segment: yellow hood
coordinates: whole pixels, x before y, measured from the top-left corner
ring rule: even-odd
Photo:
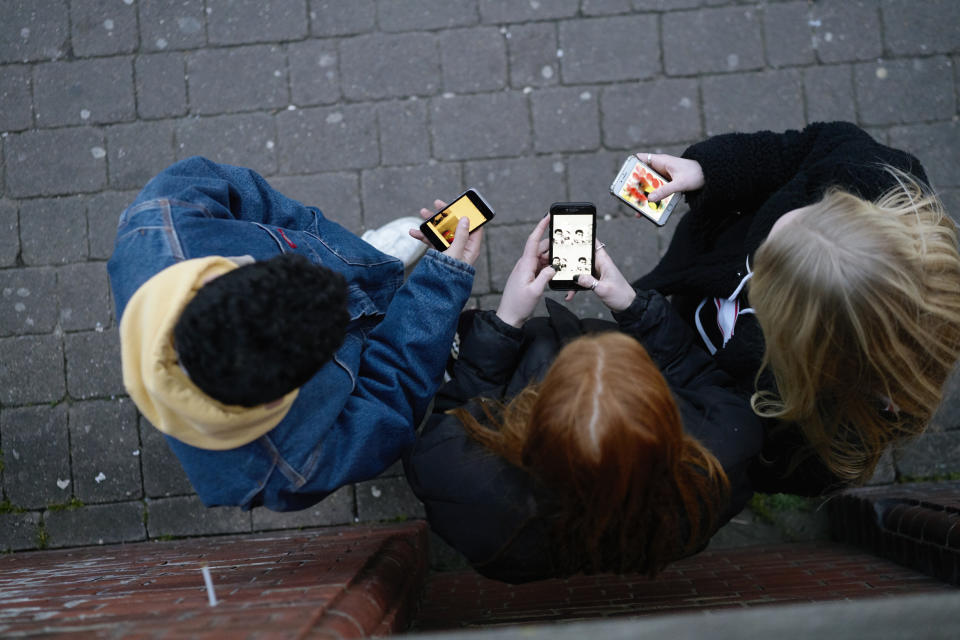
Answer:
[[[120,325],[122,369],[125,388],[143,415],[160,431],[188,444],[202,449],[221,450],[239,447],[256,439],[276,426],[288,412],[299,391],[294,390],[275,403],[251,407],[222,404],[204,393],[190,380],[179,364],[173,341],[173,329],[184,308],[206,281],[235,269],[237,265],[229,259],[214,256],[180,262],[157,273],[134,293],[125,310]]]

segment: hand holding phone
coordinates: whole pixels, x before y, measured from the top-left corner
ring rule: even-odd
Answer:
[[[636,291],[619,270],[603,245],[599,244],[596,250],[596,268],[600,275],[596,277],[589,275],[578,276],[577,281],[580,286],[587,289],[592,289],[604,305],[613,311],[623,311],[631,305],[636,296]],[[567,302],[571,299],[574,293],[572,290],[567,296]]]
[[[555,272],[550,266],[541,267],[539,256],[540,252],[540,242],[549,221],[545,216],[528,237],[522,254],[515,265],[505,285],[496,314],[502,321],[515,327],[521,327],[533,312],[548,282]]]
[[[594,264],[595,256],[596,208],[591,202],[559,202],[551,205],[550,210],[549,253],[548,262],[556,272],[549,285],[552,290],[580,290],[586,287],[578,285],[573,276],[596,275]]]
[[[658,173],[649,165],[641,161],[635,156],[630,156],[625,161],[610,187],[610,192],[637,212],[660,226],[664,225],[679,201],[679,197],[675,190],[661,197],[668,180]],[[652,159],[652,154],[648,154],[648,158]]]
[[[469,221],[468,231],[471,233],[493,218],[495,214],[493,210],[476,190],[468,189],[457,197],[448,205],[444,206],[427,219],[420,227],[421,234],[439,251],[445,251],[452,243],[456,235],[459,219],[466,217]]]

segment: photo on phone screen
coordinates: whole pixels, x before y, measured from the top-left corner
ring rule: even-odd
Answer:
[[[581,289],[573,280],[574,276],[586,274],[594,275],[594,259],[595,255],[594,242],[596,219],[596,210],[592,203],[555,203],[550,210],[551,217],[550,230],[550,249],[549,260],[556,272],[550,283],[551,289]]]
[[[439,211],[421,225],[421,230],[424,234],[438,250],[442,251],[449,247],[453,241],[460,217],[466,216],[470,221],[468,230],[471,232],[494,217],[494,212],[478,192],[472,189],[468,189],[443,209]]]
[[[679,201],[677,193],[671,194],[659,201],[652,201],[647,198],[648,194],[663,185],[667,180],[650,167],[634,156],[630,156],[626,159],[610,189],[612,194],[655,223],[662,226],[667,220],[670,214]]]

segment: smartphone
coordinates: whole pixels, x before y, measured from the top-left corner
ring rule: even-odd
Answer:
[[[552,290],[579,290],[585,288],[573,281],[574,276],[584,274],[597,275],[594,264],[595,260],[596,209],[593,203],[583,202],[561,202],[550,205],[550,230],[549,261],[557,272],[548,284]]]
[[[470,220],[469,227],[470,233],[493,218],[495,214],[493,210],[480,194],[475,189],[468,189],[453,200],[449,205],[437,212],[420,226],[420,230],[437,250],[443,251],[449,247],[454,238],[456,229],[460,218],[466,216]]]
[[[610,193],[659,226],[664,225],[680,199],[678,193],[674,193],[657,202],[648,200],[647,195],[664,183],[669,181],[635,156],[629,156],[623,164],[616,178],[610,186]]]

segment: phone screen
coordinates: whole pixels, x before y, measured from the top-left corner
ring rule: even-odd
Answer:
[[[620,198],[628,202],[655,222],[659,223],[664,213],[670,209],[670,202],[677,194],[672,194],[657,202],[648,200],[647,195],[663,184],[665,179],[643,163],[633,157],[634,164],[617,194]]]
[[[476,191],[468,190],[445,208],[426,221],[421,227],[428,236],[433,236],[433,241],[435,245],[439,244],[438,249],[444,249],[450,246],[455,236],[455,232],[460,218],[465,216],[470,220],[469,231],[473,231],[493,217],[493,213]]]
[[[572,285],[573,276],[593,273],[594,245],[595,211],[591,204],[590,209],[584,208],[575,212],[552,212],[550,233],[551,245],[550,263],[557,272],[551,281],[556,284],[566,281]]]

